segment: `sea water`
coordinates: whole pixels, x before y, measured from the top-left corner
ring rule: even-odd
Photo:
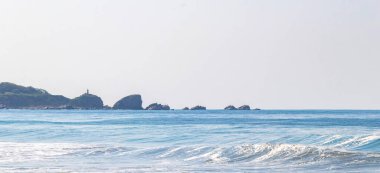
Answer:
[[[380,172],[380,111],[330,110],[283,110],[237,111],[212,110],[206,111],[126,111],[102,110],[93,111],[84,110],[0,110],[0,172]]]

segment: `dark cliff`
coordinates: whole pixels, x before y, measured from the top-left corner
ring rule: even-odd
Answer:
[[[142,110],[142,100],[141,95],[137,95],[138,94],[134,95],[130,95],[126,97],[123,98],[114,104],[113,109],[117,109],[134,110]]]

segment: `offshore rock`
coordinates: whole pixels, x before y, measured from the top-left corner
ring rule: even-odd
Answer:
[[[192,106],[191,110],[206,110],[206,107],[202,106],[198,106],[200,105],[193,107]]]
[[[191,110],[187,107],[186,107],[181,110]]]
[[[226,110],[237,110],[237,108],[235,106],[231,105],[228,106],[223,109]]]
[[[114,104],[113,109],[117,109],[134,110],[142,110],[142,100],[141,95],[137,95],[138,94],[134,95],[130,95],[126,97],[123,98]]]
[[[151,104],[147,107],[144,109],[149,110],[170,110],[170,107],[168,105],[164,105],[156,103],[152,103],[154,104]]]
[[[240,110],[251,110],[250,107],[251,106],[245,105],[241,106],[237,109]]]

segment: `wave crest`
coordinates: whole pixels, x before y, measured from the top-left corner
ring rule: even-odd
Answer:
[[[65,159],[81,157],[93,159],[94,158],[102,159],[106,156],[112,160],[118,160],[122,162],[126,160],[141,159],[148,161],[174,161],[186,164],[243,164],[246,166],[256,166],[261,165],[265,166],[272,165],[317,165],[333,165],[337,166],[341,165],[346,167],[358,165],[363,166],[375,166],[380,164],[380,153],[376,152],[348,151],[337,148],[323,147],[295,144],[271,144],[267,143],[261,144],[248,144],[232,146],[178,146],[150,148],[125,147],[115,146],[85,145],[77,144],[37,143],[0,143],[0,163],[9,163],[29,161],[56,159],[65,156]]]

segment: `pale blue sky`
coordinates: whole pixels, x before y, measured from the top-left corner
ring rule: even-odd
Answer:
[[[293,109],[321,108],[332,109],[340,108],[353,109],[380,109],[380,0],[265,0],[260,1],[248,0],[137,0],[133,1],[121,0],[23,0],[2,0],[0,6],[0,80],[47,89],[50,93],[61,94],[73,98],[83,93],[88,87],[92,93],[102,96],[105,103],[111,105],[120,98],[130,94],[139,93],[143,95],[144,105],[154,102],[166,103],[175,108],[200,104],[212,108],[221,108],[229,104],[239,105],[248,104],[255,107]]]

